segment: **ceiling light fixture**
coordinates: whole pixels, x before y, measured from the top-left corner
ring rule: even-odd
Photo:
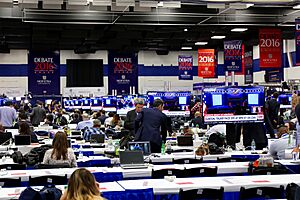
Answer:
[[[185,50],[192,50],[192,47],[183,47],[180,49]]]
[[[293,9],[300,9],[300,4],[299,4],[295,6],[294,5]]]
[[[186,28],[185,27],[184,32],[187,32],[189,30]]]
[[[207,45],[209,43],[207,42],[196,42],[195,45]]]
[[[161,1],[157,3],[158,8],[159,7],[163,7],[164,5],[162,1]]]
[[[211,39],[222,39],[226,38],[226,36],[212,36]]]
[[[230,31],[232,32],[244,32],[248,30],[248,28],[235,28]]]

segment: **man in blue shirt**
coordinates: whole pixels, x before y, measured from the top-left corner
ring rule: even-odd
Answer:
[[[84,140],[89,141],[90,141],[92,133],[93,134],[105,134],[100,130],[101,124],[100,120],[96,119],[93,122],[93,127],[88,128],[84,131],[83,138]]]
[[[0,107],[0,122],[3,126],[5,128],[12,128],[13,126],[13,121],[17,119],[17,117],[16,110],[15,110],[11,101],[7,101],[3,107]]]
[[[93,123],[90,119],[90,116],[86,113],[82,114],[82,117],[83,121],[79,122],[77,125],[76,130],[84,130],[82,129],[93,127]]]

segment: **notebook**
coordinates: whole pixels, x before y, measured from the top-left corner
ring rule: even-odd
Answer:
[[[148,164],[147,166],[144,162],[143,152],[141,151],[119,151],[120,162],[120,166],[124,169],[135,169],[148,168]]]
[[[177,136],[177,142],[178,146],[193,146],[193,137],[191,136]]]
[[[145,141],[141,142],[141,141],[139,142],[128,142],[128,150],[131,151],[143,151],[144,156],[145,155],[150,155],[151,153],[151,149],[149,140],[148,142],[143,142]]]
[[[104,143],[105,137],[105,135],[103,134],[92,134],[90,140],[91,143]]]
[[[15,143],[16,147],[18,145],[30,145],[31,143],[31,136],[29,135],[15,135]]]

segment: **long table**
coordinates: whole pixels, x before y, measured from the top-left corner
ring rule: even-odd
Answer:
[[[278,187],[281,185],[285,186],[289,183],[293,182],[300,185],[300,174],[294,175],[279,175],[247,176],[235,176],[213,177],[191,178],[177,178],[172,182],[168,181],[164,179],[153,179],[131,180],[118,181],[119,184],[124,188],[126,192],[132,192],[149,188],[153,189],[154,195],[174,195],[173,199],[177,199],[180,188],[188,189],[205,188],[213,188],[217,189],[221,187],[224,187],[225,194],[224,199],[233,200],[238,198],[238,194],[241,186],[248,188],[253,187],[261,187],[263,186]],[[140,196],[140,200],[147,199]]]

